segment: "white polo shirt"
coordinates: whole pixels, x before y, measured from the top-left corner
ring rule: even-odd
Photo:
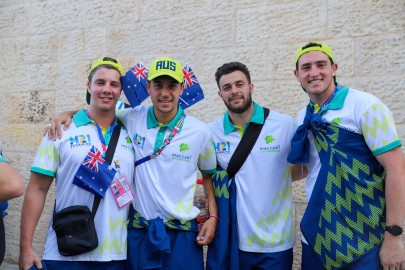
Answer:
[[[378,98],[371,94],[350,88],[343,88],[338,91],[328,106],[334,107],[339,109],[328,110],[321,115],[324,122],[346,129],[358,134],[362,134],[366,143],[374,155],[380,154],[401,146],[401,142],[398,137],[395,126],[392,113]],[[310,144],[310,152],[309,163],[307,164],[308,174],[305,185],[307,200],[311,197],[321,166],[319,155],[315,144],[313,134],[309,132],[308,137]],[[306,106],[299,113],[297,120],[300,126],[302,124],[306,114]],[[306,244],[306,240],[302,236],[302,239]]]
[[[328,110],[322,114],[322,118],[325,123],[329,123],[358,134],[362,134],[366,143],[374,155],[380,154],[401,146],[401,142],[398,137],[395,126],[392,113],[378,98],[371,94],[350,88],[343,88],[336,93],[329,106],[340,107],[342,109]],[[306,180],[306,192],[308,201],[311,196],[321,165],[318,152],[316,148],[312,133],[309,133],[308,138],[310,142],[310,157],[308,167],[309,174]],[[297,122],[301,125],[305,117],[306,111],[306,107],[299,112],[297,118]]]
[[[237,215],[239,242],[239,249],[250,252],[258,252],[265,253],[282,251],[293,247],[292,196],[291,171],[286,159],[290,149],[291,139],[295,130],[294,120],[290,116],[270,110],[269,116],[265,121],[263,128],[252,150],[247,159],[235,176],[235,181],[237,188]],[[228,113],[209,124],[213,137],[218,163],[223,169],[227,169],[229,161],[241,139],[240,133],[231,122]],[[254,112],[249,122],[263,123],[264,117],[263,108],[254,102]]]
[[[176,219],[183,222],[191,220],[197,217],[199,210],[193,204],[193,199],[196,186],[197,169],[204,173],[211,174],[216,171],[216,159],[210,131],[206,124],[195,118],[187,115],[180,130],[174,137],[170,144],[155,158],[136,166],[134,191],[135,199],[133,203],[134,209],[147,219],[161,218],[165,221],[172,219]],[[174,119],[167,125],[160,125],[154,115],[152,106],[138,106],[136,107],[117,111],[117,115],[127,128],[133,142],[136,161],[150,154],[160,147],[176,125],[183,113],[180,107],[178,112]]]
[[[87,116],[85,112],[82,110],[74,115],[74,120],[69,129],[63,132],[62,138],[55,141],[49,140],[47,136],[44,137],[37,151],[30,171],[48,176],[55,177],[56,191],[56,211],[74,205],[88,206],[91,211],[93,205],[94,195],[72,183],[77,170],[93,145],[101,151],[102,147],[97,128]],[[126,243],[127,235],[126,222],[128,214],[128,206],[120,209],[114,199],[111,190],[107,190],[104,197],[101,201],[95,216],[95,225],[99,244],[95,250],[77,256],[62,256],[58,251],[55,232],[52,226],[52,216],[50,221],[43,258],[47,260],[80,261],[100,261],[125,260],[127,256],[126,251]],[[122,127],[113,159],[113,163],[117,171],[115,178],[125,177],[133,185],[134,165],[134,153],[131,141],[125,129]],[[111,133],[107,130],[105,137],[107,144]]]

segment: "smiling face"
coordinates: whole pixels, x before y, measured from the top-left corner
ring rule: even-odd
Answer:
[[[254,88],[253,84],[248,82],[246,75],[242,71],[237,70],[233,72],[221,76],[219,80],[219,90],[218,95],[223,99],[224,103],[230,112],[237,113],[242,113],[248,110],[253,105],[252,98],[252,93]]]
[[[183,92],[183,85],[177,81],[173,78],[169,76],[163,75],[165,76],[160,76],[147,83],[147,90],[151,98],[152,104],[153,102],[154,113],[157,120],[162,123],[165,124],[169,123],[175,116],[178,110],[178,102],[179,98]]]
[[[333,92],[336,87],[333,77],[336,75],[336,71],[338,67],[337,64],[332,64],[331,61],[327,55],[321,52],[317,51],[311,51],[304,54],[299,58],[298,63],[298,69],[293,72],[295,76],[307,93],[313,103],[317,104],[322,105]]]
[[[104,67],[99,67],[94,73],[91,79],[88,83],[88,91],[90,94],[90,110],[94,112],[104,113],[105,112],[115,111],[115,107],[121,92],[120,73],[116,69]]]

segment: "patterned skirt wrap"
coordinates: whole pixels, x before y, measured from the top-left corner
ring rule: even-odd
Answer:
[[[381,244],[383,240],[385,220],[385,171],[373,155],[366,144],[362,135],[331,125],[326,125],[320,130],[311,129],[314,136],[315,143],[321,162],[321,168],[311,197],[300,225],[303,235],[318,255],[326,269],[338,269],[362,256],[377,246]]]
[[[213,176],[213,183],[217,202],[218,212],[220,219],[218,223],[214,240],[208,247],[206,267],[207,270],[239,270],[239,246],[237,232],[236,200],[236,185],[234,179],[231,179],[230,184],[228,177],[227,172],[220,167],[217,167],[217,171]]]

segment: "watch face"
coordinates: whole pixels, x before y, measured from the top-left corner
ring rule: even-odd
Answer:
[[[397,236],[398,235],[402,234],[403,230],[402,227],[395,225],[391,225],[393,226],[388,226],[386,227],[386,231],[387,231],[393,235]]]

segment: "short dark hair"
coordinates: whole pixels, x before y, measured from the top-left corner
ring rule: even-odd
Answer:
[[[224,75],[229,74],[235,71],[241,71],[247,78],[249,85],[251,82],[250,73],[246,65],[243,64],[239,62],[230,62],[224,64],[218,68],[215,74],[215,78],[219,89],[220,87],[219,82],[220,78]]]

